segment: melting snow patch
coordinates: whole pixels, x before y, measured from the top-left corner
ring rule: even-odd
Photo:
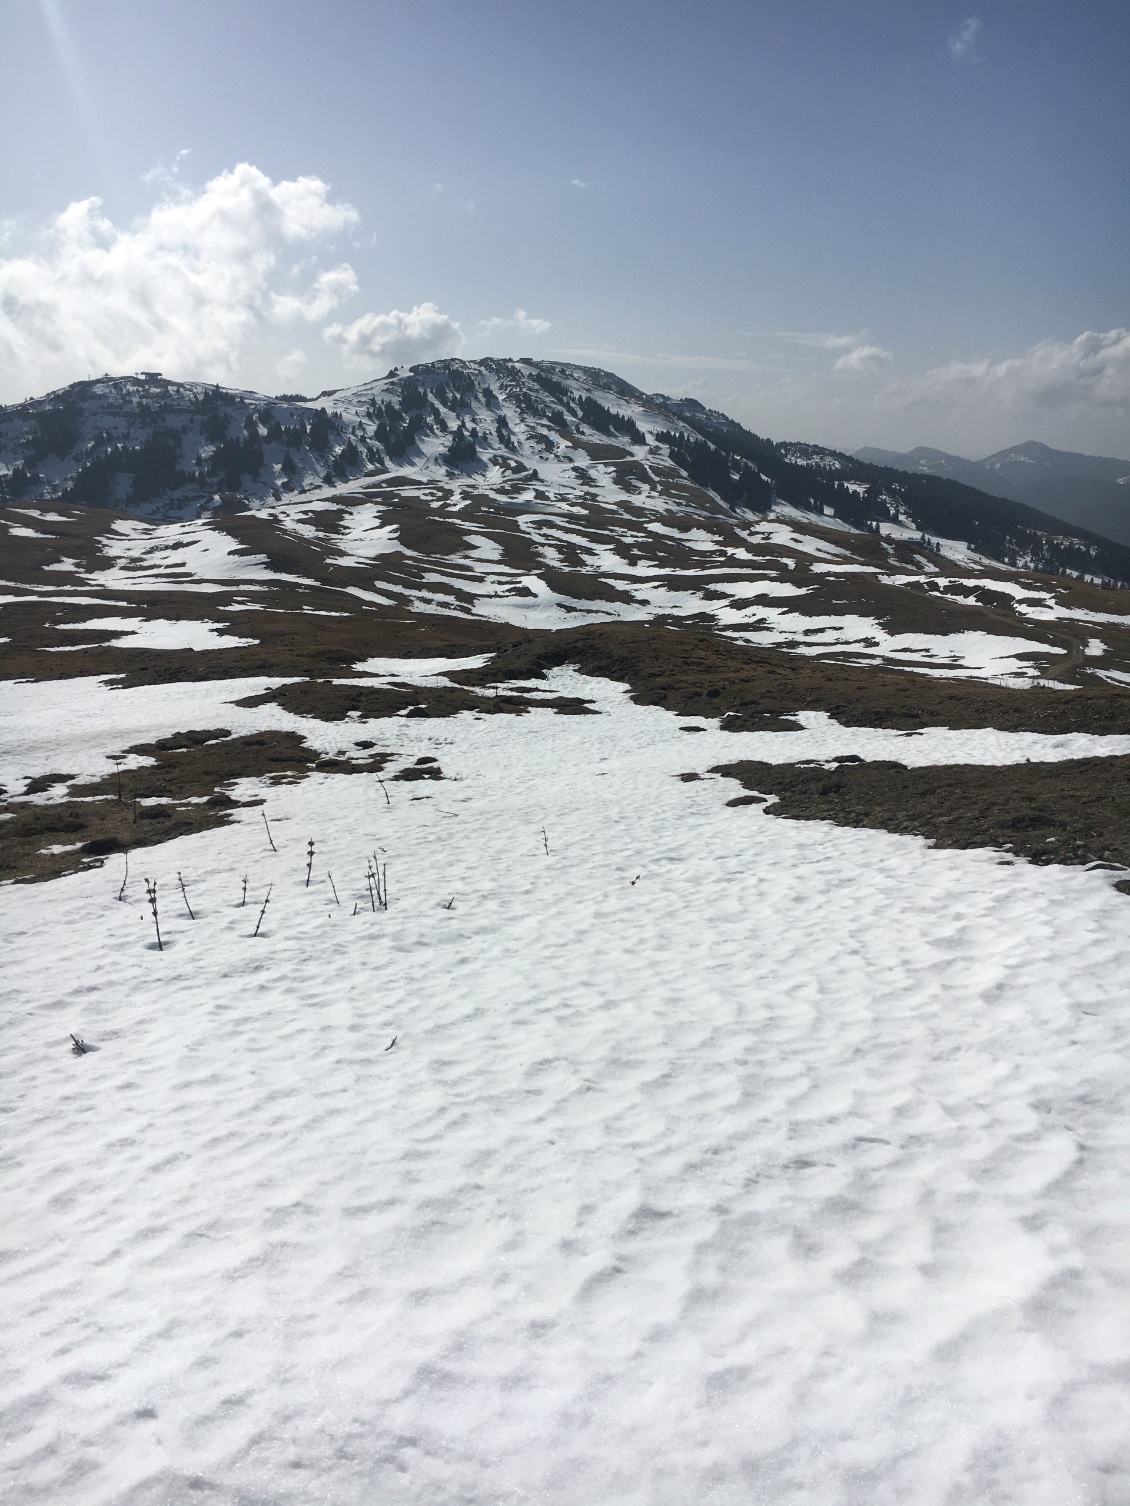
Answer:
[[[188,649],[199,651],[223,648],[252,646],[256,640],[226,634],[214,624],[196,621],[176,621],[122,617],[118,618],[97,618],[87,622],[66,625],[69,629],[119,632],[124,635],[111,640],[109,646],[171,650]]]
[[[402,679],[410,679],[416,676],[431,677],[485,666],[494,655],[488,653],[459,658],[372,658],[359,663],[355,667],[359,673],[377,676],[390,676]]]

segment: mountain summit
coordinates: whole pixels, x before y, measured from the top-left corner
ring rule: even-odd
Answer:
[[[0,496],[15,502],[63,501],[165,521],[244,511],[301,496],[346,495],[360,484],[448,482],[508,501],[536,491],[542,506],[599,490],[605,498],[633,498],[644,492],[684,502],[697,496],[736,512],[763,515],[780,505],[870,531],[888,528],[951,540],[999,562],[1115,581],[1130,580],[1130,551],[1016,502],[968,486],[966,474],[947,474],[941,451],[897,476],[884,464],[805,443],[769,441],[698,401],[645,393],[605,370],[557,362],[449,359],[392,371],[382,378],[308,398],[294,393],[276,397],[165,378],[157,373],[86,381],[0,411]]]

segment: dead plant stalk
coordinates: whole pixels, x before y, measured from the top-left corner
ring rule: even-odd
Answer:
[[[149,904],[154,922],[158,947],[159,951],[163,951],[163,945],[159,925],[157,890],[156,882],[145,879],[146,891]]]

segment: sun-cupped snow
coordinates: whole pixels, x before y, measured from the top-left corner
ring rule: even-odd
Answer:
[[[366,729],[398,768],[442,764],[443,782],[244,780],[237,791],[267,799],[235,822],[60,881],[5,891],[6,1107],[4,1462],[13,1501],[102,1506],[196,1500],[432,1506],[435,1501],[839,1506],[865,1502],[1079,1506],[1118,1499],[1130,1472],[1121,1378],[1127,1366],[1124,1061],[1130,1041],[1125,903],[1099,872],[1009,865],[992,852],[930,851],[922,841],[726,809],[734,784],[706,772],[719,759],[763,755],[775,734],[682,733],[680,719],[566,668],[546,687],[588,698],[600,715],[397,720]],[[239,721],[248,685],[109,686],[16,686],[19,716],[70,769],[120,736]],[[890,750],[893,737],[816,719],[787,737],[790,757]],[[353,730],[303,717],[304,731],[330,750]],[[974,759],[992,734],[947,734],[953,756]],[[145,883],[156,883],[159,950]]]

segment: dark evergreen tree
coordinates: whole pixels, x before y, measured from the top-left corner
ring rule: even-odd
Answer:
[[[309,421],[308,442],[310,449],[319,455],[323,455],[329,450],[331,433],[329,416],[325,409],[319,408],[314,410]]]
[[[201,432],[205,440],[211,444],[218,445],[229,437],[229,423],[227,415],[217,409],[207,413],[201,423]]]
[[[479,457],[474,436],[465,429],[464,425],[461,421],[443,457],[446,463],[453,468],[464,466],[474,461]]]

